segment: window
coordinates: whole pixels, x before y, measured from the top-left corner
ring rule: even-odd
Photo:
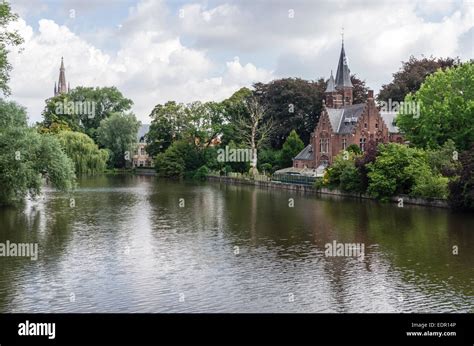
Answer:
[[[377,124],[376,122],[375,127],[378,128],[378,123]]]
[[[360,141],[360,148],[363,153],[365,150],[365,148],[366,138],[361,138]]]
[[[328,153],[329,149],[329,139],[327,138],[324,138],[320,139],[320,152],[323,153]]]
[[[347,146],[347,139],[345,138],[343,138],[342,145],[342,149],[345,150],[346,150]]]
[[[367,128],[367,123],[365,123],[364,126],[364,128]]]

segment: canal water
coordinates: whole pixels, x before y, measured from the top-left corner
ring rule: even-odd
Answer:
[[[38,243],[37,261],[24,257],[0,257],[0,312],[460,312],[474,312],[474,215],[424,207],[383,204],[363,200],[310,196],[288,191],[208,183],[171,182],[144,176],[100,176],[80,180],[78,189],[72,196],[47,189],[40,200],[28,202],[23,208],[0,208],[0,243]],[[335,242],[364,244],[364,256],[325,256],[326,244]]]

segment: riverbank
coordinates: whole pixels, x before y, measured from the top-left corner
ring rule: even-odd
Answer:
[[[252,185],[261,188],[272,188],[289,190],[301,193],[330,195],[353,198],[376,200],[376,199],[367,195],[354,193],[343,192],[335,189],[333,190],[327,188],[317,189],[312,186],[297,184],[286,183],[275,181],[258,181],[242,178],[237,178],[222,176],[208,176],[209,181],[219,182],[228,184],[243,185]],[[392,203],[402,204],[416,205],[440,208],[449,208],[447,201],[443,199],[432,199],[416,198],[408,196],[395,196],[388,199]]]

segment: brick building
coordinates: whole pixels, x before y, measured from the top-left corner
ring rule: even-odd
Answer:
[[[403,140],[394,122],[396,116],[396,112],[380,112],[374,100],[373,90],[369,90],[367,102],[359,104],[353,104],[353,87],[350,77],[350,71],[348,66],[343,42],[335,80],[332,73],[328,81],[323,104],[323,109],[317,125],[311,136],[309,145],[302,150],[293,160],[293,168],[300,169],[305,167],[313,169],[320,174],[325,168],[332,163],[335,156],[343,150],[354,144],[364,151],[369,141],[373,140],[378,143],[397,142],[402,142]]]

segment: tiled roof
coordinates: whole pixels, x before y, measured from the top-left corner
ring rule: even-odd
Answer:
[[[313,152],[312,145],[310,144],[304,148],[299,154],[294,157],[294,160],[312,160],[313,158]]]
[[[362,114],[365,106],[365,104],[358,104],[354,105],[346,106],[340,109],[328,108],[327,109],[328,114],[332,128],[335,133],[344,134],[350,134],[353,130],[359,118]]]

